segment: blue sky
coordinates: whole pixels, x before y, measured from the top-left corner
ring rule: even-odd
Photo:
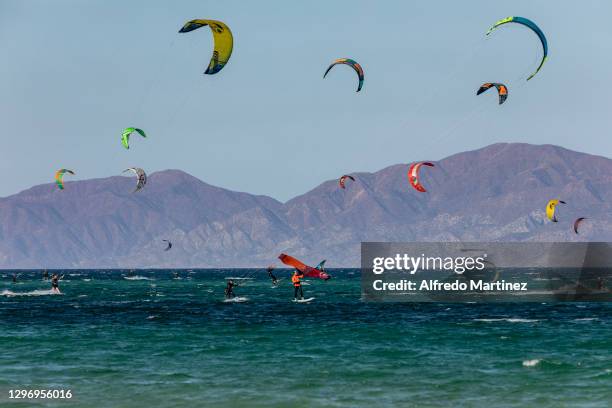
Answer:
[[[497,142],[553,143],[572,149],[612,157],[611,106],[607,83],[612,71],[612,28],[608,20],[612,10],[612,2],[528,1],[497,2],[401,1],[180,1],[42,1],[0,0],[0,168],[5,175],[0,191],[2,197],[34,185],[52,181],[54,171],[62,166],[77,171],[75,179],[114,176],[130,165],[151,171],[180,168],[211,184],[287,200],[343,173],[377,170],[395,163],[437,159]],[[180,35],[178,29],[191,18],[210,18],[225,21],[234,33],[234,52],[228,65],[218,75],[201,75],[211,56],[212,37],[207,28]],[[541,57],[541,45],[532,31],[518,25],[502,27],[486,40],[484,34],[492,23],[511,14],[527,17],[537,22],[549,39],[549,60],[532,81],[525,81]],[[321,76],[330,62],[337,57],[351,57],[362,64],[366,77],[362,92],[356,94],[357,79],[349,67],[336,67],[324,81]],[[494,92],[475,97],[477,86],[491,80],[509,85],[509,101],[499,107]],[[136,141],[128,152],[120,146],[120,133],[127,126],[143,127],[150,138]]]

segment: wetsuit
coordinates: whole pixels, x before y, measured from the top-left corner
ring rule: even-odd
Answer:
[[[59,292],[59,277],[56,275],[51,278],[52,291],[57,292]]]
[[[294,286],[294,299],[297,299],[298,293],[300,294],[300,299],[303,299],[304,297],[300,279],[304,277],[304,275],[302,274],[297,274],[297,273],[292,276],[292,282]]]
[[[273,284],[276,285],[277,283],[277,279],[273,274],[271,269],[269,269],[268,272],[269,276],[271,279]]]
[[[234,281],[228,281],[227,286],[225,290],[225,295],[227,299],[232,298],[235,296],[233,292],[233,287],[236,285],[232,282]]]

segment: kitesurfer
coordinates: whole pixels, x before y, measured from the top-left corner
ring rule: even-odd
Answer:
[[[269,276],[272,281],[273,286],[274,285],[277,285],[278,281],[278,280],[272,272],[273,271],[273,267],[268,267],[267,270]]]
[[[234,297],[235,295],[233,291],[233,288],[237,285],[235,285],[233,280],[231,279],[229,279],[225,291],[225,295],[226,299],[230,299]]]
[[[300,300],[304,299],[303,291],[301,283],[301,280],[304,276],[305,275],[297,270],[295,270],[292,277],[292,281],[294,288],[294,300],[297,300],[298,293],[299,291],[300,296]]]
[[[12,279],[12,283],[17,283],[17,274],[15,273],[13,273]]]
[[[602,290],[606,289],[606,287],[604,279],[600,276],[598,279],[598,290]]]
[[[49,275],[47,270],[46,269],[43,271],[42,278],[43,280],[47,280],[49,279]]]
[[[53,273],[51,277],[52,292],[59,294],[61,293],[59,289],[59,280],[61,280],[62,279],[64,275],[63,275],[60,277],[57,273]]]

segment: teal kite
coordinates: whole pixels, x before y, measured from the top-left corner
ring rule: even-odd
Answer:
[[[498,27],[507,23],[516,23],[521,24],[529,28],[536,33],[540,40],[542,44],[543,50],[543,56],[541,61],[539,65],[535,71],[526,79],[529,80],[535,76],[540,70],[547,59],[548,51],[548,47],[547,40],[544,34],[540,28],[532,21],[526,18],[522,17],[515,16],[511,16],[498,21],[488,30],[486,34],[487,36]]]

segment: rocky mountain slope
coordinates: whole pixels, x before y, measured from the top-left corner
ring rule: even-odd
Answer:
[[[361,241],[526,241],[612,240],[612,160],[548,145],[496,144],[478,150],[457,154],[436,162],[435,168],[421,168],[421,180],[429,192],[420,194],[408,185],[406,164],[393,165],[374,173],[352,173],[357,182],[348,182],[346,190],[339,189],[337,180],[326,181],[307,193],[282,203],[269,197],[231,191],[209,185],[181,171],[169,170],[151,174],[147,186],[140,192],[133,194],[134,180],[124,176],[64,183],[67,189],[60,191],[53,184],[41,185],[0,200],[0,268],[222,267],[263,266],[275,262],[279,252],[287,252],[313,264],[326,257],[329,267],[359,266],[359,245]],[[549,198],[560,198],[568,204],[559,208],[559,223],[551,223],[544,217],[544,208]],[[589,217],[581,226],[580,236],[571,231],[572,220],[580,216]],[[173,249],[165,253],[163,239],[173,240]]]

